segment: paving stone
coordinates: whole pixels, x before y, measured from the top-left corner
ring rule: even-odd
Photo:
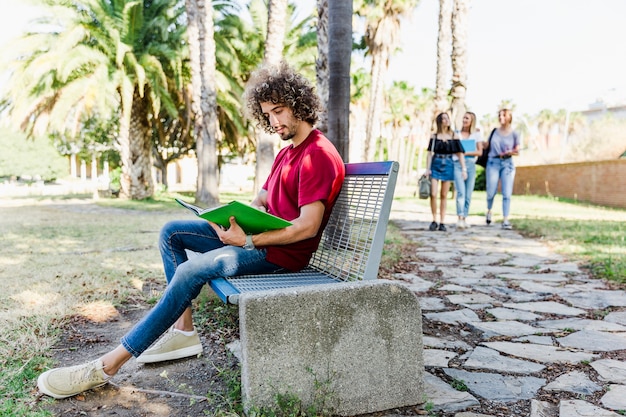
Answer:
[[[461,412],[455,414],[454,417],[493,417],[495,416],[483,414],[470,412]]]
[[[463,381],[470,391],[472,393],[490,401],[510,403],[521,400],[534,398],[537,392],[545,383],[545,379],[529,376],[522,376],[518,377],[514,376],[502,375],[495,373],[473,372],[458,369],[446,368],[442,370],[449,376],[457,380]]]
[[[604,381],[626,385],[626,362],[612,359],[600,359],[602,360],[595,361],[590,364],[596,371],[599,375],[600,379]]]
[[[509,273],[511,274],[518,273],[522,273],[529,272],[531,269],[525,270],[522,268],[509,266],[495,265],[491,266],[486,266],[480,267],[479,271],[480,270],[487,274],[493,274],[498,276]]]
[[[562,375],[542,388],[546,391],[564,391],[571,392],[583,395],[591,395],[596,392],[602,390],[602,387],[591,381],[587,375],[580,371],[573,371]]]
[[[490,304],[495,303],[498,301],[486,294],[480,293],[472,293],[470,294],[458,294],[446,295],[447,300],[454,304],[460,304],[464,305],[469,304]]]
[[[471,292],[472,290],[471,288],[454,284],[448,284],[439,288],[440,291],[453,292]]]
[[[528,292],[537,294],[542,295],[548,295],[555,294],[562,290],[558,283],[544,283],[529,281],[526,281],[519,283],[518,287]]]
[[[612,312],[607,315],[604,319],[606,321],[613,323],[615,323],[626,326],[626,311],[621,311],[623,312]]]
[[[439,264],[440,265],[454,265],[458,262],[452,258],[460,256],[460,252],[449,251],[435,252],[420,252],[419,256],[426,259],[427,261]]]
[[[539,372],[546,367],[536,363],[508,357],[501,355],[498,351],[484,347],[478,346],[470,353],[468,359],[464,362],[463,367],[467,369],[481,369],[499,372],[503,372],[521,374],[527,374]]]
[[[578,307],[592,309],[603,309],[609,307],[622,307],[626,306],[626,291],[595,290],[593,291],[587,291],[569,294],[564,294],[560,296],[569,303]]]
[[[458,355],[454,352],[438,349],[424,349],[423,352],[424,366],[429,367],[448,367],[449,361]]]
[[[545,262],[545,258],[540,256],[530,255],[521,255],[519,256],[515,256],[509,259],[504,265],[510,266],[521,267],[533,268]]]
[[[541,345],[529,343],[519,343],[499,341],[497,342],[483,342],[481,345],[488,347],[513,356],[534,360],[543,363],[568,363],[577,364],[583,361],[590,361],[598,356],[588,352],[571,352],[552,346]]]
[[[528,311],[546,313],[573,316],[581,315],[586,313],[586,311],[581,309],[567,306],[563,304],[551,301],[540,301],[538,302],[512,303],[503,303],[502,306],[504,307]]]
[[[499,296],[502,298],[508,298],[512,302],[520,302],[539,301],[543,299],[541,295],[518,290],[511,288],[500,286],[494,286],[492,287],[473,287],[478,291],[482,291]]]
[[[498,277],[511,280],[527,281],[550,282],[565,282],[569,280],[566,276],[561,273],[538,274],[536,273],[523,273],[512,272],[508,273],[502,273],[498,274]]]
[[[540,401],[533,399],[531,401],[531,408],[530,417],[557,417],[558,409],[557,405],[550,403],[546,401]]]
[[[525,342],[542,345],[546,345],[550,346],[553,345],[553,338],[550,336],[542,336],[530,335],[514,339],[514,341]]]
[[[626,385],[618,385],[614,384],[609,386],[605,395],[600,400],[603,405],[608,408],[618,410],[626,410]]]
[[[473,266],[498,264],[509,259],[511,257],[506,254],[490,254],[492,255],[472,256],[468,256],[464,257],[465,264],[473,265]]]
[[[515,321],[495,321],[491,322],[482,322],[468,323],[469,326],[483,332],[485,337],[504,336],[522,336],[540,333],[542,330],[526,324]]]
[[[559,415],[561,417],[621,417],[620,415],[612,411],[604,409],[582,400],[560,400]]]
[[[531,312],[508,308],[497,307],[486,310],[488,313],[492,315],[499,320],[512,320],[531,321],[536,320],[543,317]]]
[[[419,297],[419,303],[422,311],[434,311],[443,310],[447,309],[447,308],[444,302],[441,298],[433,297]]]
[[[442,349],[456,349],[466,351],[473,349],[470,345],[463,341],[459,340],[452,340],[435,337],[425,335],[422,340],[425,347],[435,348]]]
[[[535,323],[537,326],[551,329],[560,330],[566,329],[581,330],[612,331],[626,331],[626,327],[618,324],[600,320],[570,318],[563,319],[539,321]]]
[[[433,313],[427,313],[424,315],[427,319],[446,323],[450,324],[454,324],[474,322],[480,321],[479,317],[472,310],[465,308],[466,309],[443,312]]]
[[[575,263],[571,262],[565,262],[563,263],[557,263],[553,264],[545,265],[538,269],[538,272],[553,271],[569,273],[581,273],[579,266]]]
[[[440,410],[446,412],[452,412],[464,410],[479,405],[479,401],[474,396],[467,392],[458,391],[439,378],[425,371],[424,376],[424,395],[426,402],[432,404],[434,410]]]
[[[401,280],[401,283],[415,293],[419,293],[427,291],[435,284],[431,282],[423,279],[414,274],[409,274],[406,273],[402,274],[394,274],[393,277],[397,279]]]
[[[442,277],[448,280],[459,278],[472,278],[479,279],[483,277],[484,273],[480,271],[471,268],[467,268],[449,267],[443,266],[437,269],[442,272]]]
[[[626,349],[626,339],[615,334],[590,330],[583,330],[571,334],[565,337],[559,338],[556,340],[563,346],[597,352],[606,352]]]

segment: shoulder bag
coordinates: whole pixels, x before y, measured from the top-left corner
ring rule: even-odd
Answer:
[[[423,175],[419,178],[418,182],[418,186],[419,198],[422,199],[427,199],[430,197],[431,189],[431,180],[429,176]]]
[[[491,140],[496,130],[495,127],[490,133],[487,146],[483,148],[482,153],[476,160],[476,164],[481,166],[485,169],[488,159],[488,155],[491,144]]]

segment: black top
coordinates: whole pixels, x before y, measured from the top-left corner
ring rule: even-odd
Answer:
[[[434,151],[435,154],[442,154],[446,155],[455,154],[461,152],[463,154],[464,150],[460,141],[458,138],[449,139],[444,141],[443,140],[437,139],[437,135],[435,134],[434,138],[431,138],[428,147],[427,151]],[[434,143],[434,150],[433,147],[433,141]]]

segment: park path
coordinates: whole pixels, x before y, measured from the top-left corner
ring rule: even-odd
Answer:
[[[488,227],[482,217],[469,218],[471,229],[457,230],[451,215],[447,232],[431,232],[427,230],[432,217],[425,207],[407,202],[394,202],[391,219],[410,240],[420,244],[415,253],[414,268],[393,277],[405,282],[419,297],[423,315],[425,378],[427,407],[445,415],[458,417],[519,416],[541,417],[620,416],[626,408],[626,293],[606,282],[591,279],[577,264],[564,259],[539,240],[525,238],[514,230],[502,230],[499,223]]]

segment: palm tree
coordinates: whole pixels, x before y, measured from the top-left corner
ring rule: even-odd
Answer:
[[[218,129],[216,79],[216,65],[212,2],[204,0],[186,0],[185,5],[187,12],[188,36],[190,55],[192,94],[192,107],[194,115],[194,130],[196,138],[196,153],[198,161],[198,169],[196,197],[196,202],[211,206],[216,205],[219,201],[218,187],[217,142]]]
[[[328,132],[328,111],[329,89],[329,35],[328,31],[329,21],[329,13],[328,0],[317,0],[317,33],[318,55],[316,61],[317,92],[320,97],[324,109],[320,116],[317,128],[324,132]]]
[[[437,51],[437,64],[436,77],[435,100],[434,111],[435,115],[447,110],[449,106],[447,97],[448,89],[447,87],[449,78],[448,74],[449,58],[451,54],[451,38],[452,36],[451,21],[453,5],[453,0],[439,0],[438,30]]]
[[[371,57],[371,89],[367,120],[366,141],[364,148],[366,160],[372,160],[375,150],[375,143],[380,135],[380,122],[384,97],[383,88],[390,58],[395,51],[399,43],[400,17],[410,14],[417,5],[419,0],[398,0],[394,1],[384,0],[357,0],[354,4],[354,9],[358,15],[366,19],[366,26],[364,41],[367,47],[367,52]]]
[[[154,189],[151,170],[150,114],[157,114],[162,107],[174,116],[177,112],[168,90],[169,82],[181,87],[181,76],[184,27],[179,23],[183,9],[173,0],[116,1],[102,0],[86,0],[80,4],[61,0],[47,0],[47,5],[57,10],[44,20],[43,30],[24,36],[25,46],[16,62],[5,105],[13,119],[19,122],[23,129],[32,134],[36,129],[51,132],[77,131],[80,121],[94,114],[108,116],[119,108],[119,134],[117,138],[122,162],[121,196],[136,199],[142,199],[152,196]]]
[[[455,129],[460,130],[462,126],[462,120],[466,110],[465,100],[467,85],[467,34],[469,15],[469,0],[454,0],[454,4],[451,22],[452,46],[452,53],[451,57],[452,65],[452,86],[450,91],[452,99],[450,110],[451,120]]]
[[[349,125],[350,103],[350,69],[352,45],[352,0],[329,0],[329,37],[334,40],[329,46],[328,64],[329,72],[328,85],[329,89],[328,104],[328,137],[334,144],[345,162],[349,160]]]

